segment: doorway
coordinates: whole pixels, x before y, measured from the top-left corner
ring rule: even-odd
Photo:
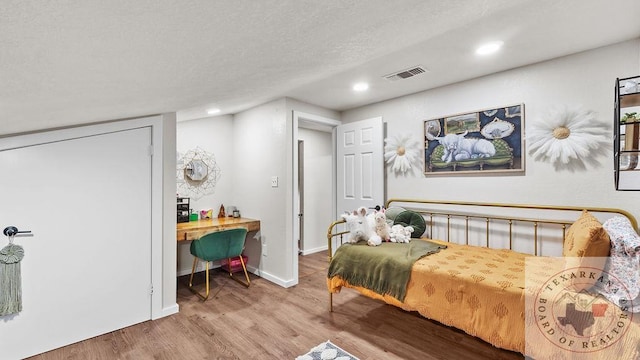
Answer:
[[[333,221],[332,212],[332,159],[333,153],[331,133],[315,130],[299,128],[299,173],[300,211],[299,215],[300,223],[300,229],[299,233],[300,245],[299,254],[305,255],[326,250],[326,239],[317,235],[325,234],[327,225]]]
[[[294,127],[294,163],[296,167],[294,171],[294,209],[293,230],[296,253],[294,257],[294,268],[295,284],[300,276],[304,276],[309,269],[299,269],[298,264],[298,256],[303,256],[326,250],[327,246],[325,236],[327,227],[335,218],[335,160],[334,155],[335,143],[333,134],[335,126],[340,125],[339,121],[310,114],[293,111]]]

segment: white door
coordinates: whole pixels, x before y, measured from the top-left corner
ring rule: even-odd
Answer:
[[[16,237],[14,242],[24,247],[25,255],[21,263],[23,311],[18,314],[0,317],[0,358],[5,359],[20,359],[151,319],[151,158],[149,150],[151,142],[151,129],[146,127],[0,151],[0,231],[10,225],[33,232],[31,237]],[[7,244],[6,238],[0,233],[0,248]]]
[[[337,174],[337,212],[338,216],[346,211],[352,211],[361,206],[372,208],[384,205],[384,169],[383,144],[383,124],[381,116],[338,126],[336,134]]]

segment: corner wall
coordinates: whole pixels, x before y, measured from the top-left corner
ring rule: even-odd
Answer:
[[[177,151],[184,152],[197,146],[214,153],[222,174],[213,194],[192,202],[194,210],[213,208],[216,214],[220,204],[237,206],[243,217],[259,219],[261,223],[261,231],[249,233],[244,252],[249,258],[248,267],[264,278],[285,287],[295,285],[294,263],[297,253],[293,238],[292,176],[293,140],[294,132],[292,114],[294,110],[331,118],[340,118],[337,112],[288,98],[281,98],[236,114],[181,122],[177,123]],[[190,274],[192,261],[188,244],[179,244],[178,249],[178,275]],[[278,177],[278,187],[271,187],[272,176]]]
[[[173,210],[175,207],[175,197],[176,181],[175,172],[176,164],[175,160],[176,144],[176,113],[162,114],[162,125],[157,136],[161,138],[161,158],[162,168],[161,172],[162,180],[162,237],[163,239],[161,252],[162,254],[162,277],[161,281],[162,285],[161,291],[162,297],[162,311],[152,314],[153,319],[173,314],[178,311],[176,288],[177,284],[176,271],[176,214]]]
[[[528,66],[359,108],[342,113],[342,121],[346,123],[381,115],[387,124],[387,137],[411,132],[420,139],[424,136],[423,121],[444,116],[521,103],[525,105],[525,133],[532,123],[546,116],[553,116],[551,108],[580,105],[597,113],[599,124],[609,130],[611,139],[614,105],[614,82],[617,77],[627,77],[640,74],[640,39],[618,44]],[[640,192],[619,192],[614,190],[612,145],[604,147],[583,165],[559,166],[529,156],[525,140],[525,175],[459,176],[424,176],[420,168],[414,176],[398,176],[387,171],[387,193],[389,198],[441,199],[492,202],[526,203],[610,207],[624,208],[640,218]]]
[[[292,278],[291,261],[292,254],[290,238],[291,231],[287,229],[287,175],[288,171],[287,158],[290,150],[287,146],[291,127],[287,122],[285,99],[278,99],[234,115],[233,126],[232,144],[234,164],[232,196],[243,217],[255,218],[261,220],[261,230],[255,234],[250,233],[245,246],[245,253],[249,258],[249,266],[258,269],[260,276],[283,286]],[[271,179],[274,175],[278,177],[278,187],[271,187]]]

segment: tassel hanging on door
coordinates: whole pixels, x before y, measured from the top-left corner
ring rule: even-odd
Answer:
[[[9,244],[0,250],[0,316],[18,313],[22,310],[21,277],[20,261],[24,258],[24,250],[21,246],[13,244],[11,240]]]

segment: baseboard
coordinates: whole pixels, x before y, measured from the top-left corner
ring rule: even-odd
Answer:
[[[247,271],[258,276],[260,276],[260,272],[259,269],[252,266],[247,265]]]
[[[179,306],[177,303],[167,307],[163,308],[161,312],[160,316],[156,317],[152,317],[152,320],[160,319],[161,318],[175,314],[179,312]]]
[[[261,270],[255,267],[247,265],[247,271],[258,276],[274,283],[285,288],[291,287],[297,285],[297,282],[293,280],[289,280],[287,281]],[[190,275],[192,270],[188,269],[188,270],[185,269],[177,272],[177,276]],[[196,272],[205,271],[204,263],[201,263],[202,266],[196,266]],[[210,269],[215,269],[220,267],[220,264],[210,266]],[[317,251],[322,251],[321,249]]]
[[[323,247],[319,247],[310,249],[306,249],[301,251],[301,255],[308,255],[319,252],[326,251],[328,250],[328,246],[321,246]]]
[[[191,275],[191,268],[187,268],[189,269],[182,269],[177,271],[177,276]],[[196,272],[201,272],[205,271],[205,263],[201,261],[200,261],[196,267]],[[217,264],[210,264],[210,269],[215,269],[220,267],[220,264],[216,263]]]
[[[255,273],[259,276],[278,285],[282,287],[287,288],[297,285],[297,282],[294,280],[284,280],[280,278],[268,273],[264,271],[259,271],[258,269],[259,273]]]

